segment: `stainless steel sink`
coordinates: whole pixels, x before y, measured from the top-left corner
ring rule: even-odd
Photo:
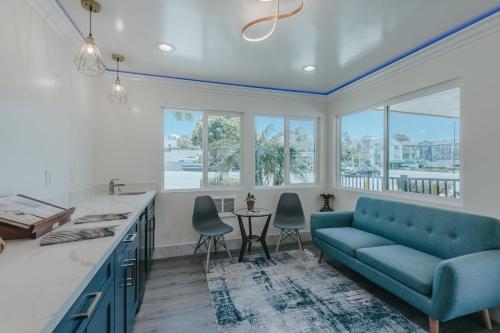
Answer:
[[[141,195],[147,193],[143,191],[137,191],[135,192],[118,192],[117,194],[121,196],[122,195]]]

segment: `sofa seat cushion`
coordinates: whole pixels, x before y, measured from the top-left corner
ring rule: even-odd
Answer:
[[[365,231],[350,227],[342,227],[340,228],[326,228],[317,230],[316,234],[318,238],[347,254],[353,257],[356,257],[356,250],[361,248],[374,247],[394,244],[394,242]]]
[[[443,259],[400,245],[393,245],[389,246],[366,248],[360,249],[356,251],[356,255],[359,260],[382,272],[403,284],[422,294],[430,295],[432,291],[432,284],[435,270],[437,266]]]

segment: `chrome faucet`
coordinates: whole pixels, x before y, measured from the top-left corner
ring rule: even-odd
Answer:
[[[117,184],[114,182],[120,180],[118,179],[111,179],[111,181],[109,183],[109,195],[114,195],[115,193],[115,188],[117,187],[121,187],[126,185],[124,184]]]

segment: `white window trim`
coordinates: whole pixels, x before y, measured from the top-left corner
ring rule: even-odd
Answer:
[[[245,158],[243,152],[243,143],[242,145],[243,133],[243,112],[203,109],[172,107],[165,106],[161,108],[162,132],[161,139],[162,159],[161,180],[162,182],[161,187],[163,193],[182,192],[189,192],[200,191],[204,192],[228,190],[236,191],[243,189],[244,170],[243,165]],[[165,189],[165,164],[164,155],[165,148],[164,144],[165,124],[165,112],[170,110],[176,110],[182,112],[202,112],[202,143],[203,165],[202,185],[199,188]],[[239,128],[240,134],[240,140],[239,144],[240,152],[240,166],[239,183],[235,185],[210,185],[208,182],[208,116],[226,116],[239,117],[240,124]]]
[[[336,133],[335,138],[337,142],[336,147],[337,149],[335,165],[335,182],[333,185],[335,189],[345,191],[370,195],[377,195],[386,197],[435,203],[440,204],[459,207],[463,207],[464,194],[464,190],[463,157],[463,121],[462,117],[463,95],[463,86],[460,80],[453,80],[428,87],[374,104],[357,110],[340,113],[335,116]],[[456,88],[460,88],[460,141],[461,145],[460,154],[460,198],[446,197],[441,197],[433,195],[410,192],[403,192],[388,190],[389,172],[388,165],[389,151],[388,147],[389,139],[389,109],[391,105],[409,101]],[[383,159],[383,184],[382,191],[378,191],[346,187],[342,186],[341,179],[342,136],[342,130],[341,121],[343,116],[350,115],[369,110],[381,109],[384,114],[384,127],[383,140],[384,144]]]
[[[274,114],[255,114],[253,120],[254,131],[253,154],[254,165],[253,168],[253,180],[254,188],[258,190],[263,189],[278,189],[301,188],[314,188],[319,186],[319,141],[319,117],[309,116],[290,116]],[[257,135],[255,125],[256,119],[257,117],[278,118],[282,118],[284,121],[284,138],[285,160],[285,180],[284,184],[279,186],[271,185],[257,185],[255,182],[256,169],[255,162],[256,155],[255,146],[256,137]],[[290,180],[290,155],[289,151],[290,147],[290,143],[289,122],[292,120],[306,120],[314,122],[314,137],[315,141],[314,146],[315,157],[314,174],[314,182],[310,183],[292,183]]]

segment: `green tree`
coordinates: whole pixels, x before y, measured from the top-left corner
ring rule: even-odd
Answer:
[[[208,120],[208,170],[217,173],[216,177],[209,179],[210,183],[221,185],[230,185],[228,178],[229,172],[240,170],[240,126],[238,117],[214,116],[210,116]],[[191,140],[193,145],[201,146],[203,140],[202,121],[197,122],[192,134]]]
[[[268,185],[279,186],[284,184],[285,180],[285,149],[283,141],[283,130],[277,131],[273,125],[269,125],[256,137],[255,154],[256,167],[255,174],[256,185]],[[290,147],[290,174],[303,181],[306,182],[310,173],[313,168],[313,161],[303,156],[300,152],[311,151],[314,149],[314,142],[308,135],[304,128],[300,127],[291,132],[292,141],[293,143]]]

